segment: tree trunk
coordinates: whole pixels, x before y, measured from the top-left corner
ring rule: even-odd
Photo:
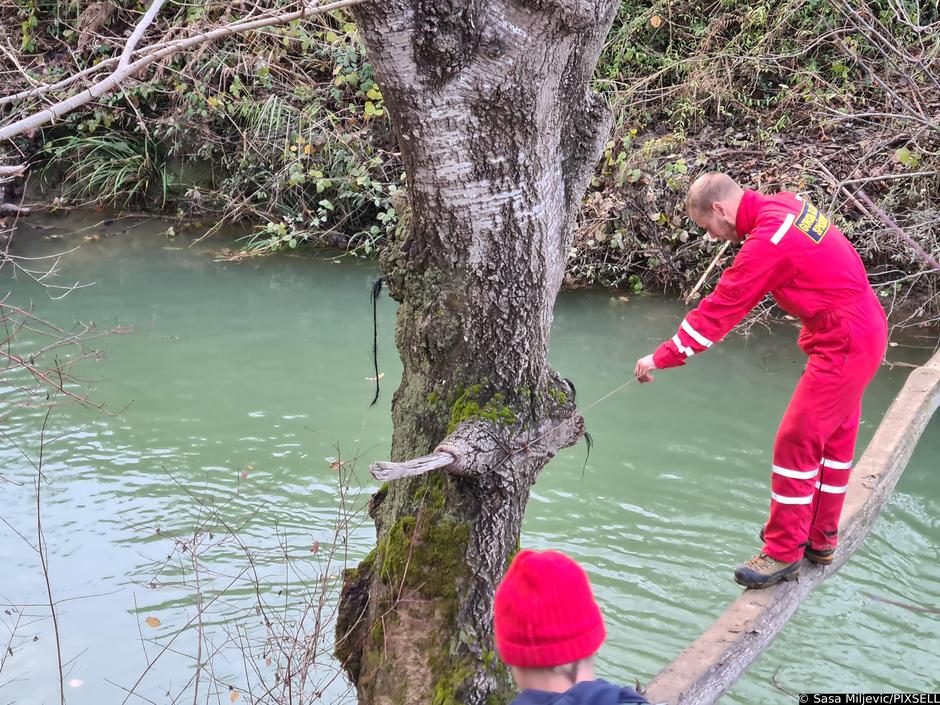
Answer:
[[[390,293],[400,304],[395,338],[404,366],[403,380],[393,399],[393,460],[405,460],[439,450],[455,458],[445,469],[387,483],[373,498],[369,509],[377,528],[377,548],[355,569],[345,573],[337,630],[337,655],[357,688],[360,703],[489,703],[509,700],[510,682],[494,655],[491,600],[517,542],[530,487],[556,450],[576,442],[584,432],[572,388],[546,365],[550,328],[580,203],[610,129],[610,113],[603,101],[590,92],[590,78],[618,5],[616,0],[384,0],[358,6],[354,12],[393,122],[408,177],[408,215],[381,259]]]

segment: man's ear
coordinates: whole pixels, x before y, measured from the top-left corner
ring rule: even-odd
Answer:
[[[726,213],[726,208],[722,202],[712,202],[712,211],[720,217],[724,217]]]

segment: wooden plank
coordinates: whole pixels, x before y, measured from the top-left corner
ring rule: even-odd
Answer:
[[[649,683],[645,694],[651,703],[674,705],[705,705],[716,702],[737,680],[771,643],[810,592],[844,564],[869,532],[895,486],[928,422],[940,403],[940,355],[939,351],[923,366],[913,371],[886,414],[865,452],[852,472],[840,526],[840,542],[832,566],[817,566],[805,561],[798,581],[783,583],[764,590],[745,590],[713,625]]]

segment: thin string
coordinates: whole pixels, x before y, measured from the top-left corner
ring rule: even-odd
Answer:
[[[591,409],[632,384],[639,381],[635,378],[628,380],[619,386],[580,410],[582,417]],[[519,451],[527,449],[528,445],[536,443],[553,431],[561,427],[562,423],[551,427],[537,437],[526,442],[511,452],[507,454],[507,459],[518,453]]]

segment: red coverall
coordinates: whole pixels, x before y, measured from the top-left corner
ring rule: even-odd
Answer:
[[[887,328],[884,312],[870,286],[860,257],[839,229],[813,205],[788,192],[766,197],[748,189],[744,194],[736,218],[736,233],[746,238],[731,267],[724,272],[715,291],[685,317],[676,335],[656,349],[653,358],[658,369],[683,365],[688,358],[707,349],[729,332],[769,291],[782,309],[800,318],[803,325],[798,344],[810,358],[779,426],[773,449],[770,516],[766,526],[764,552],[777,560],[792,562],[801,560],[806,539],[815,550],[835,548],[839,521],[852,464],[864,390],[878,369],[886,346]]]

